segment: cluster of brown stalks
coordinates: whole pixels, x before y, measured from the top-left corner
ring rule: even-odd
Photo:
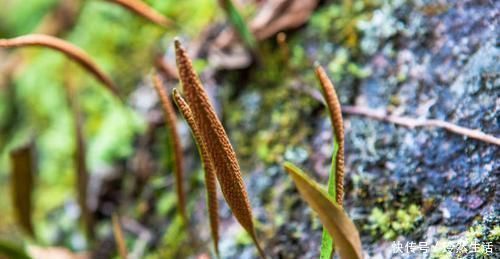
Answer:
[[[173,89],[173,99],[191,129],[201,157],[204,170],[211,233],[215,252],[218,256],[219,225],[218,214],[217,185],[218,181],[224,197],[239,223],[249,233],[261,256],[266,257],[258,242],[254,227],[252,211],[235,152],[223,127],[215,112],[186,52],[176,39],[175,44],[178,73],[174,77],[179,77],[183,87],[184,98],[179,91]],[[422,126],[443,128],[451,132],[500,146],[500,139],[481,131],[465,128],[448,122],[437,120],[417,120],[412,118],[393,116],[377,112],[361,107],[344,106],[342,110],[333,86],[322,67],[317,66],[316,70],[330,114],[338,150],[335,159],[335,205],[319,187],[291,165],[285,165],[286,170],[291,174],[301,193],[312,207],[317,211],[326,228],[343,249],[339,250],[341,257],[361,258],[361,247],[358,235],[351,235],[356,229],[342,210],[344,192],[343,188],[344,168],[344,134],[342,113],[364,116],[412,128]],[[0,39],[0,47],[8,47],[40,46],[57,50],[76,62],[89,72],[118,98],[118,88],[113,82],[82,49],[68,42],[52,36],[40,34],[33,34],[10,39]],[[21,224],[27,232],[33,235],[33,228],[30,216],[32,203],[28,196],[23,194],[30,193],[33,187],[32,159],[29,148],[24,148],[12,153],[13,171],[17,173],[13,180],[13,188],[17,214]],[[177,120],[173,106],[157,75],[153,80],[155,89],[160,97],[165,114],[165,119],[174,154],[174,168],[179,211],[185,223],[189,223],[186,209],[186,198],[184,189],[182,149],[175,124]],[[85,202],[88,177],[85,165],[85,150],[78,109],[72,92],[67,95],[75,115],[75,125],[77,140],[77,149],[75,153],[75,161],[77,165],[79,201],[88,233],[92,233],[92,219]],[[169,27],[174,23],[138,0],[107,0],[125,8],[163,27]],[[117,215],[113,219],[114,233],[117,238],[120,255],[124,258],[128,255]],[[333,217],[325,211],[332,210]],[[335,220],[342,222],[340,226]]]
[[[245,185],[243,181],[239,165],[234,151],[227,135],[211,104],[207,95],[193,67],[190,59],[178,40],[175,43],[177,66],[184,93],[186,100],[181,96],[177,90],[173,92],[174,100],[191,128],[200,152],[206,172],[205,176],[207,180],[207,192],[209,204],[209,212],[211,221],[212,233],[216,253],[218,253],[217,243],[218,233],[217,213],[216,207],[214,171],[224,197],[232,211],[238,221],[249,234],[254,242],[261,256],[266,257],[258,242],[254,228],[252,212]]]

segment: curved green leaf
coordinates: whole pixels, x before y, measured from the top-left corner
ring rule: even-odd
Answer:
[[[302,197],[318,215],[322,223],[333,238],[336,250],[342,259],[355,259],[362,258],[362,249],[358,231],[353,223],[341,207],[335,204],[334,200],[330,198],[327,192],[298,168],[290,163],[286,162],[284,165],[285,170],[290,174]]]

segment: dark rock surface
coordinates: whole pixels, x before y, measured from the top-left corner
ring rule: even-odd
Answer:
[[[441,129],[429,128],[409,129],[357,116],[346,116],[345,121],[346,143],[346,209],[361,231],[365,251],[369,257],[382,258],[419,258],[423,255],[393,254],[391,250],[392,239],[402,242],[429,242],[433,257],[439,257],[446,250],[436,244],[441,240],[461,240],[471,231],[469,227],[480,225],[489,233],[497,226],[498,216],[499,195],[497,191],[500,169],[500,147],[467,138]],[[390,110],[395,114],[415,117],[439,119],[500,136],[500,48],[498,38],[499,3],[494,1],[449,1],[444,3],[445,10],[427,15],[417,3],[402,4],[393,10],[392,16],[407,29],[396,30],[393,36],[380,40],[377,50],[364,56],[373,73],[369,77],[359,80],[344,80],[336,84],[342,103]],[[322,107],[315,104],[317,108],[300,111],[300,125],[308,129],[306,138],[295,143],[289,139],[281,139],[287,149],[271,168],[266,162],[249,160],[252,156],[239,154],[246,171],[249,192],[256,197],[251,203],[266,210],[256,213],[261,220],[266,249],[273,258],[318,258],[322,227],[309,208],[296,195],[296,190],[280,167],[278,161],[290,160],[308,170],[312,176],[322,183],[326,183],[331,156],[332,144],[331,126]],[[395,233],[370,233],[369,227],[377,228],[369,218],[375,208],[380,208],[391,218],[391,222],[398,221],[411,205],[418,206],[421,215],[412,220],[411,231],[394,229]],[[270,116],[269,110],[279,109],[283,104],[276,98],[273,105],[260,110],[246,107],[248,103],[237,106],[252,113],[244,125],[228,124],[230,133],[243,129],[244,138],[257,141],[256,129],[267,130],[273,134],[282,134],[282,128],[257,124],[251,117]],[[237,100],[257,100],[260,106],[266,103],[266,92],[262,96],[251,90],[243,90]],[[316,48],[325,42],[309,42],[305,48],[313,55],[321,56]],[[312,102],[306,97],[298,97],[297,102]],[[456,253],[452,255],[476,256],[472,254]],[[284,135],[294,135],[294,129]],[[305,88],[315,88],[306,83]],[[319,60],[329,60],[323,56]]]

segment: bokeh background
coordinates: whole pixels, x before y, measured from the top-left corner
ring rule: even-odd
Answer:
[[[0,49],[0,238],[22,246],[63,247],[76,253],[85,252],[95,258],[117,257],[109,219],[114,211],[122,214],[127,244],[134,258],[201,258],[212,255],[201,166],[187,126],[180,116],[177,124],[184,149],[191,230],[197,234],[195,243],[182,226],[176,208],[171,152],[158,98],[152,87],[151,77],[156,68],[163,77],[167,88],[179,87],[175,78],[174,37],[179,37],[188,50],[237,152],[256,218],[258,232],[267,253],[273,258],[318,258],[322,224],[302,200],[281,166],[285,160],[298,164],[320,183],[326,184],[333,146],[331,125],[314,74],[314,61],[323,65],[334,83],[342,105],[363,107],[418,119],[440,119],[500,137],[500,55],[498,26],[500,5],[498,1],[352,0],[326,1],[308,0],[243,0],[234,2],[255,35],[255,45],[239,40],[219,0],[150,0],[142,1],[173,22],[171,26],[161,27],[111,1],[97,0],[0,0],[0,38],[10,38],[35,32],[49,34],[65,39],[85,50],[118,86],[122,101],[114,97],[91,76],[62,54],[44,48]],[[500,238],[498,180],[500,169],[500,147],[435,128],[407,128],[361,116],[344,117],[346,137],[346,210],[359,228],[366,256],[407,258],[392,249],[393,242],[428,242],[432,248],[429,254],[416,256],[443,258],[491,256],[487,244],[497,249]],[[26,145],[32,146],[36,167],[36,177],[32,188],[34,237],[27,236],[17,224],[12,203],[10,151]],[[85,146],[85,160],[90,176],[87,201],[95,219],[95,239],[89,242],[81,225],[77,196],[75,115],[68,98],[68,89],[72,89],[80,113]],[[253,258],[257,256],[251,240],[234,220],[221,196],[221,258]],[[461,243],[481,243],[480,251],[447,249]]]

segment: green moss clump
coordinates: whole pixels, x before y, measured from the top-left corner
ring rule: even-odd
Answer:
[[[380,236],[384,239],[389,240],[394,240],[398,235],[402,235],[407,234],[414,230],[422,217],[422,214],[419,207],[414,204],[410,204],[407,208],[399,209],[395,211],[384,211],[379,208],[374,208],[371,213],[368,219],[368,223],[367,228],[373,236]]]

